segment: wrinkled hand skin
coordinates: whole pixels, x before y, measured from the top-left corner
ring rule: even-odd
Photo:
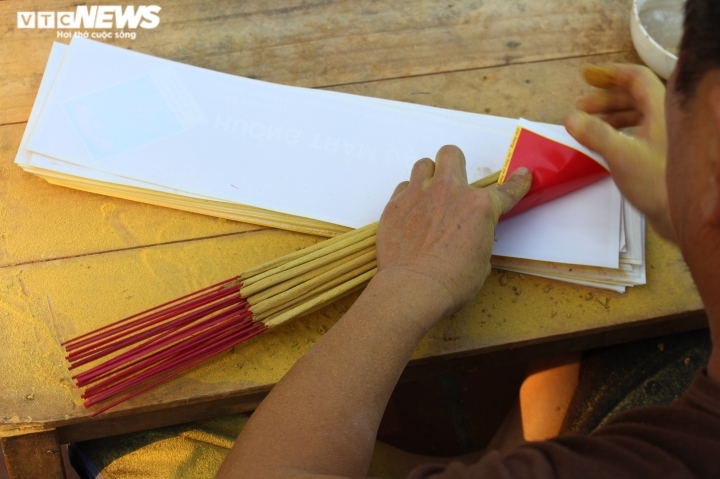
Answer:
[[[603,156],[608,163],[613,179],[624,196],[637,208],[644,213],[656,231],[668,239],[675,241],[675,235],[669,215],[665,177],[667,150],[667,139],[664,101],[665,87],[655,74],[646,67],[620,64],[603,67],[586,66],[582,72],[586,82],[599,89],[578,101],[579,111],[572,112],[565,118],[565,128],[580,143]],[[622,134],[617,130],[634,126],[632,137]]]
[[[412,281],[419,276],[433,287],[423,294],[434,295],[444,303],[446,315],[454,313],[477,294],[491,270],[490,263],[495,227],[500,216],[514,206],[529,190],[532,178],[527,168],[515,173],[503,185],[480,189],[468,185],[464,154],[456,146],[444,146],[437,154],[435,162],[427,158],[417,161],[412,170],[410,180],[402,183],[397,187],[380,220],[377,236],[378,271],[384,274],[393,273]]]

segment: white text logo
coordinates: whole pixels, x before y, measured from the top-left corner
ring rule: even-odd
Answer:
[[[17,12],[17,28],[42,28],[75,29],[81,28],[90,29],[126,28],[131,29],[141,28],[150,29],[157,27],[160,22],[159,14],[161,7],[154,5],[148,6],[129,6],[125,7],[117,6],[77,6],[75,11],[57,12]]]

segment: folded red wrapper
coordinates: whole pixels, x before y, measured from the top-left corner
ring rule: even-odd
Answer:
[[[608,170],[588,155],[571,147],[553,140],[522,127],[518,127],[499,179],[500,184],[516,170],[521,167],[526,167],[533,173],[532,186],[524,198],[511,210],[500,218],[502,220],[511,217],[576,190],[608,176]]]

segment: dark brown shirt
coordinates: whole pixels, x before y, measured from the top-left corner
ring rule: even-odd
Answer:
[[[538,479],[563,478],[720,478],[720,384],[709,378],[704,370],[700,370],[686,393],[671,405],[640,408],[619,415],[589,436],[562,436],[551,440],[526,444],[503,456],[497,452],[489,452],[478,462],[470,466],[455,462],[447,466],[428,465],[417,468],[410,474],[409,479],[439,478],[527,478]]]

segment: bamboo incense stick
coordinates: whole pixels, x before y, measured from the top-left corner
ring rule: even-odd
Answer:
[[[244,296],[249,296],[258,292],[304,273],[308,272],[340,259],[348,255],[374,246],[375,242],[375,236],[373,235],[355,243],[350,244],[341,249],[337,250],[290,268],[279,267],[270,271],[278,271],[273,274],[256,281],[256,276],[243,281],[242,291]],[[263,276],[269,272],[267,272],[257,276]]]
[[[275,272],[284,270],[296,266],[341,249],[347,245],[352,244],[375,234],[377,229],[377,221],[361,228],[352,230],[347,233],[343,234],[309,247],[265,263],[242,272],[239,278],[245,284],[252,284],[247,282],[249,278],[253,277],[259,280],[264,278]],[[272,269],[273,273],[268,272]]]
[[[85,370],[72,376],[77,386],[85,388],[82,396],[87,407],[121,396],[94,412],[93,417],[193,367],[201,362],[269,329],[321,308],[367,285],[377,271],[375,243],[378,223],[373,223],[246,270],[238,276],[215,284],[63,342],[71,370],[87,365]],[[486,187],[498,182],[499,171],[473,183],[473,187]]]
[[[343,283],[321,294],[310,300],[306,301],[291,309],[275,316],[270,317],[264,321],[265,325],[269,328],[279,325],[289,320],[306,313],[317,306],[322,306],[334,301],[338,297],[345,293],[370,281],[377,271],[377,268],[373,268],[357,277]]]
[[[296,306],[301,303],[312,299],[329,290],[345,283],[377,267],[376,260],[366,264],[346,273],[343,275],[324,283],[311,291],[291,300],[278,305],[272,309],[264,312],[253,313],[253,319],[265,321]],[[334,301],[332,300],[325,303],[326,305]]]
[[[371,262],[374,264],[376,254],[374,248],[369,248],[359,252],[361,254],[328,271],[318,275],[313,278],[277,294],[265,299],[257,299],[253,295],[247,298],[248,303],[253,314],[258,314],[279,305],[285,304],[289,301],[313,290],[317,287],[356,269]]]
[[[276,295],[290,288],[310,280],[355,259],[367,253],[368,250],[374,250],[370,247],[327,264],[316,269],[297,276],[284,282],[271,287],[252,295],[248,296],[247,300],[251,305]]]

